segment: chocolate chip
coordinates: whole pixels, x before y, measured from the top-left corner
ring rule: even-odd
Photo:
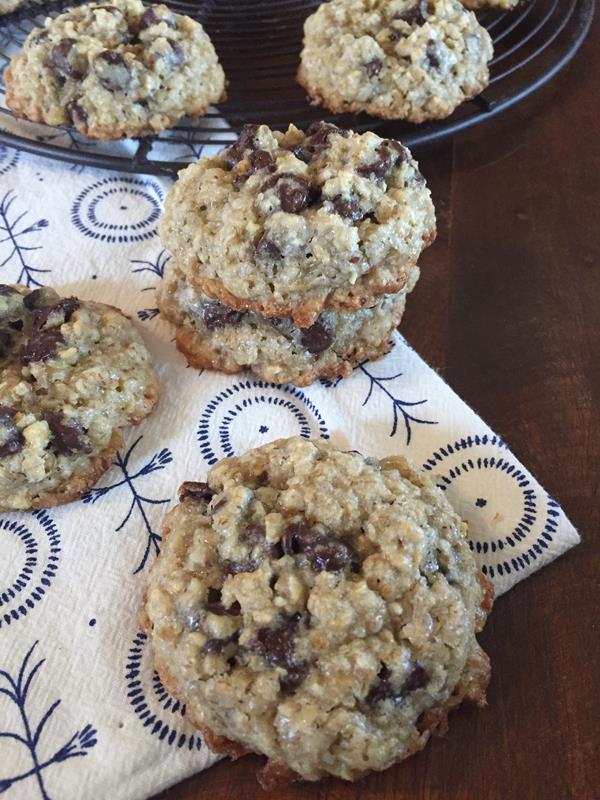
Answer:
[[[185,482],[180,486],[178,496],[180,502],[189,499],[208,505],[215,493],[206,482]]]
[[[202,312],[202,318],[205,325],[208,330],[212,330],[229,325],[237,325],[243,317],[243,313],[234,310],[220,303],[216,302],[204,305]]]
[[[281,175],[277,184],[277,191],[281,204],[282,210],[288,213],[299,213],[309,205],[310,183],[300,176],[285,173]]]
[[[0,296],[7,296],[14,295],[19,293],[13,286],[5,284],[0,284]]]
[[[47,411],[45,414],[45,419],[49,426],[52,436],[52,445],[53,449],[62,454],[70,454],[75,452],[92,453],[92,446],[84,437],[84,429],[78,421],[74,420],[67,420],[55,412]]]
[[[311,159],[313,154],[309,150],[304,148],[300,145],[295,145],[287,148],[294,156],[305,163],[309,163]]]
[[[396,12],[393,18],[404,21],[410,24],[421,26],[426,22],[428,15],[428,4],[427,0],[420,0],[402,12]]]
[[[256,253],[259,258],[281,258],[282,254],[277,245],[270,239],[266,233],[264,233],[257,242],[256,247]]]
[[[88,118],[88,114],[84,107],[75,101],[71,101],[66,106],[66,110],[72,123],[76,126],[79,125],[84,126]]]
[[[264,150],[256,150],[251,153],[249,158],[251,165],[251,172],[253,173],[261,169],[275,169],[275,163],[270,153]]]
[[[94,59],[94,69],[102,86],[110,91],[123,91],[129,86],[131,77],[131,69],[123,57],[117,52],[108,50],[104,50]]]
[[[374,704],[382,700],[394,697],[395,691],[390,683],[391,671],[383,662],[377,676],[378,681],[370,690],[365,699],[367,703]]]
[[[359,175],[366,177],[386,177],[397,164],[407,159],[407,151],[400,143],[394,140],[385,140],[377,149],[378,158],[374,161],[368,164],[359,166],[357,170]]]
[[[379,158],[368,164],[358,167],[357,171],[359,175],[366,177],[384,177],[390,171],[392,164],[392,155],[390,150],[383,145],[380,145],[377,150]]]
[[[24,444],[24,438],[21,432],[18,428],[15,422],[16,410],[8,406],[0,405],[0,457],[4,457],[12,455],[21,450]]]
[[[437,44],[432,40],[430,40],[426,49],[426,56],[429,66],[433,69],[439,69],[441,65],[441,55],[440,50]]]
[[[74,311],[80,308],[80,301],[75,297],[64,298],[53,304],[36,308],[32,312],[32,323],[34,331],[37,331],[47,327],[56,327],[69,321]]]
[[[255,150],[255,144],[254,138],[259,126],[256,124],[247,124],[244,125],[236,142],[223,152],[222,157],[230,168],[240,161],[244,156],[246,149]]]
[[[84,73],[76,68],[72,54],[72,50],[77,40],[70,38],[64,38],[56,45],[50,51],[49,61],[48,65],[54,74],[62,78],[71,78],[75,80],[80,80]]]
[[[44,287],[37,289],[24,296],[23,302],[26,308],[30,310],[38,309],[49,305],[53,305],[60,301],[60,297],[51,287]]]
[[[8,322],[9,327],[14,330],[18,331],[22,330],[23,326],[23,321],[19,319],[15,320],[13,320]]]
[[[391,681],[391,672],[387,666],[383,663],[377,677],[378,681],[371,689],[365,699],[367,703],[374,704],[383,700],[390,699],[396,701],[400,701],[409,693],[425,686],[429,679],[427,672],[421,664],[416,662],[411,672],[408,677],[399,689],[394,687]]]
[[[243,534],[244,538],[253,544],[259,542],[261,543],[265,541],[266,531],[264,525],[257,523],[251,523],[245,530]]]
[[[249,560],[241,562],[230,560],[223,560],[223,568],[226,574],[233,575],[244,573],[250,573],[256,571],[258,567],[253,561]]]
[[[56,355],[58,344],[63,343],[65,339],[57,328],[32,331],[31,335],[25,344],[21,356],[21,360],[24,365],[34,362],[38,362]]]
[[[325,351],[332,346],[335,337],[332,328],[324,321],[318,320],[309,327],[301,330],[300,339],[302,346],[312,354],[318,354]]]
[[[382,68],[383,64],[382,60],[378,58],[375,58],[364,64],[364,68],[368,78],[372,78],[377,76],[380,72]]]
[[[287,674],[280,678],[280,688],[286,693],[292,693],[303,682],[308,672],[308,666],[303,663],[295,664],[287,667]]]
[[[295,654],[294,641],[302,615],[298,612],[284,618],[283,622],[276,628],[263,627],[257,630],[250,644],[250,649],[261,656],[272,666],[282,667],[287,670],[288,676],[282,680],[282,689],[289,679],[289,690],[296,688],[306,675],[306,668],[296,660]]]
[[[313,148],[327,144],[330,136],[334,134],[340,135],[346,138],[350,135],[347,130],[340,128],[332,123],[328,123],[324,121],[316,121],[310,125],[306,132],[305,144]]]
[[[170,43],[169,49],[161,53],[161,58],[165,67],[172,69],[181,65],[186,62],[186,55],[184,50],[179,44]]]
[[[416,661],[413,669],[404,683],[401,690],[404,695],[417,689],[423,688],[428,684],[429,677],[423,665]]]
[[[221,601],[221,591],[210,587],[208,594],[208,598],[206,604],[206,611],[220,616],[227,615],[239,615],[241,611],[240,603],[236,600],[232,605],[226,608]]]
[[[345,198],[340,195],[336,195],[331,201],[335,212],[344,218],[348,219],[352,222],[358,221],[364,216],[358,198],[353,196],[349,198]]]
[[[389,41],[394,42],[398,41],[401,38],[403,38],[403,34],[398,31],[394,29],[392,29],[389,34],[388,39],[389,37]]]
[[[236,631],[228,637],[224,638],[213,638],[208,640],[203,647],[204,652],[215,654],[222,654],[230,644],[237,644],[239,637],[239,631]]]
[[[314,571],[336,571],[352,563],[353,555],[352,551],[344,542],[331,536],[328,536],[308,527],[303,523],[292,523],[286,527],[281,542],[285,555],[291,555],[304,554]]]
[[[138,32],[163,22],[172,29],[177,29],[177,23],[175,17],[169,13],[163,16],[158,15],[154,6],[149,6],[142,15],[139,20],[137,28]]]

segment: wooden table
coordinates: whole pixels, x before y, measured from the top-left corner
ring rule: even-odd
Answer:
[[[598,620],[600,472],[600,114],[600,17],[597,13],[589,37],[573,63],[544,90],[509,113],[418,156],[433,194],[438,214],[438,239],[422,259],[422,277],[409,303],[402,331],[414,347],[501,436],[563,506],[584,537],[582,544],[499,599],[480,641],[492,658],[493,675],[485,711],[465,707],[452,716],[448,735],[405,763],[351,785],[333,780],[293,787],[283,793],[263,794],[253,776],[261,760],[254,756],[219,765],[163,793],[160,800],[236,800],[240,797],[335,800],[556,800],[600,798],[600,662]]]

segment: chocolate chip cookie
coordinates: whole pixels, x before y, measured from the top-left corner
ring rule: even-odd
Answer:
[[[434,483],[398,456],[377,461],[323,442],[297,438],[276,441],[240,456],[225,459],[211,469],[206,482],[183,483],[179,503],[167,516],[162,551],[150,574],[143,617],[162,682],[185,703],[187,716],[202,730],[210,747],[237,755],[250,751],[265,754],[269,760],[259,779],[268,787],[282,775],[314,781],[329,774],[353,781],[371,770],[381,770],[423,748],[432,733],[445,733],[448,712],[466,699],[484,705],[490,663],[475,638],[491,605],[491,586],[477,569],[466,538],[466,527]]]
[[[350,312],[323,310],[312,326],[298,329],[290,318],[268,318],[253,312],[238,312],[217,301],[210,300],[188,284],[182,271],[173,265],[164,279],[157,295],[157,299],[162,315],[178,326],[177,347],[186,357],[190,366],[235,373],[248,367],[259,377],[267,381],[305,386],[320,378],[333,378],[348,375],[358,363],[383,356],[390,350],[392,333],[398,325],[403,314],[406,298],[418,276],[418,268],[411,272],[409,283],[398,294],[382,295],[373,306]]]
[[[37,122],[72,126],[88,137],[107,140],[141,136],[169,128],[185,115],[197,116],[205,113],[209,105],[224,98],[224,74],[210,40],[200,24],[188,17],[173,13],[164,5],[144,6],[141,0],[113,0],[109,2],[78,6],[53,19],[48,18],[43,28],[35,28],[27,38],[20,53],[13,58],[5,73],[7,104],[15,114]]]
[[[490,36],[473,15],[456,0],[334,0],[323,4],[306,20],[298,79],[315,103],[323,105],[335,113],[364,111],[374,116],[390,119],[404,119],[415,123],[448,116],[463,101],[480,93],[489,82],[488,63],[494,54]]]
[[[168,196],[159,231],[162,241],[174,254],[189,283],[209,297],[237,311],[253,311],[264,316],[292,318],[295,326],[309,327],[324,308],[338,311],[373,306],[381,295],[400,291],[407,283],[421,252],[435,237],[435,215],[430,193],[409,151],[398,142],[368,132],[361,135],[323,122],[312,125],[305,133],[291,125],[285,133],[270,130],[266,125],[246,125],[236,143],[214,157],[204,158],[183,170]]]
[[[134,326],[118,309],[98,303],[60,296],[50,288],[29,290],[22,286],[0,285],[0,511],[42,508],[71,501],[92,485],[113,462],[116,451],[122,444],[121,428],[138,422],[150,413],[158,398],[158,385],[148,352]]]

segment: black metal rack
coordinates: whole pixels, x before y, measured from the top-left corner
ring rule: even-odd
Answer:
[[[194,160],[204,145],[232,143],[244,122],[264,122],[277,129],[291,122],[303,128],[316,119],[335,119],[336,124],[360,130],[385,128],[386,135],[392,135],[412,147],[446,137],[504,111],[544,85],[573,57],[589,30],[596,0],[525,0],[512,12],[481,11],[478,17],[493,38],[495,51],[489,86],[481,96],[461,106],[448,119],[417,125],[401,122],[388,123],[365,115],[339,115],[335,118],[308,103],[303,89],[295,83],[304,20],[320,4],[318,0],[203,0],[197,2],[169,1],[172,10],[190,15],[202,23],[212,39],[229,81],[227,101],[208,113],[198,124],[182,123],[170,131],[138,140],[132,154],[118,144],[97,146],[76,135],[56,129],[15,120],[9,110],[0,106],[0,141],[29,152],[73,163],[127,172],[174,176],[187,160]],[[30,30],[43,22],[46,14],[55,15],[74,3],[67,0],[48,2],[32,1],[18,11],[0,19],[0,75]],[[164,158],[164,150],[186,148],[190,157]],[[0,102],[5,91],[0,77]]]

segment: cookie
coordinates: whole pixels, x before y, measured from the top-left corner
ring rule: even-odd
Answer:
[[[22,286],[0,285],[0,511],[42,508],[71,501],[92,485],[113,462],[116,451],[122,444],[120,428],[139,422],[151,412],[158,398],[158,385],[149,354],[131,321],[116,308],[71,297],[62,298],[51,288],[30,291]]]
[[[483,8],[491,8],[501,10],[511,10],[517,7],[520,1],[521,0],[460,0],[463,6],[469,9],[475,10]]]
[[[476,567],[466,536],[466,527],[431,479],[412,469],[404,458],[392,457],[377,461],[327,443],[296,438],[276,441],[237,457],[226,458],[210,470],[207,481],[182,484],[179,504],[167,515],[162,551],[150,574],[142,619],[151,641],[161,681],[186,705],[186,714],[204,733],[213,748],[235,754],[251,751],[267,755],[268,763],[260,778],[269,787],[281,775],[314,781],[329,774],[352,781],[372,770],[382,770],[423,748],[432,733],[444,733],[448,712],[466,699],[484,705],[490,662],[476,640],[492,601],[490,585]]]
[[[411,274],[410,284],[397,294],[381,296],[374,306],[351,312],[325,310],[309,328],[296,328],[290,318],[266,318],[254,312],[239,312],[207,298],[188,284],[182,271],[176,266],[170,268],[157,294],[157,299],[161,314],[179,327],[176,339],[177,347],[186,357],[190,366],[235,373],[247,368],[266,381],[306,386],[320,378],[334,378],[347,375],[361,362],[383,356],[390,350],[392,333],[398,325],[403,313],[407,294],[412,288],[418,276],[417,267]]]
[[[25,4],[26,0],[0,0],[0,15],[8,14]]]
[[[462,102],[478,94],[487,86],[489,78],[488,63],[494,54],[490,36],[473,15],[456,0],[334,0],[323,4],[306,20],[298,79],[315,104],[321,104],[334,113],[363,111],[373,116],[389,119],[402,119],[417,123],[427,120],[447,117]]]
[[[20,53],[13,58],[5,73],[6,100],[13,113],[34,121],[54,125],[72,126],[88,137],[106,140],[134,137],[161,131],[172,126],[185,115],[196,116],[204,114],[210,104],[224,99],[224,74],[210,40],[200,24],[188,17],[173,13],[164,5],[144,6],[141,0],[113,0],[109,3],[90,4],[76,7],[54,19],[48,18],[43,29],[35,28],[27,38]]]
[[[238,311],[250,310],[268,317],[291,317],[297,327],[310,327],[323,309],[341,310],[373,305],[379,296],[402,290],[421,252],[435,237],[435,214],[429,190],[410,152],[397,141],[384,139],[371,132],[360,135],[326,123],[314,123],[305,134],[291,125],[285,133],[270,130],[267,126],[246,125],[236,143],[215,156],[202,159],[183,170],[167,198],[159,229],[160,237],[196,289]]]

